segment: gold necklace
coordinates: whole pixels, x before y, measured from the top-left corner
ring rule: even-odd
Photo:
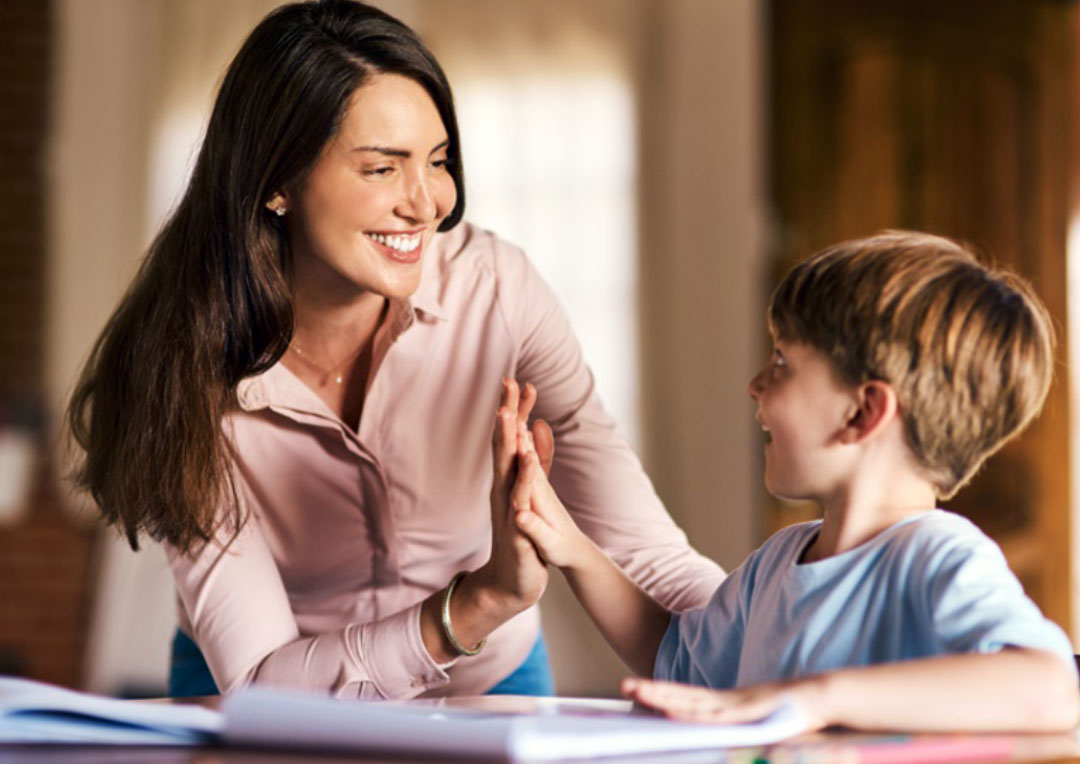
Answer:
[[[327,367],[320,364],[301,350],[298,346],[290,342],[289,348],[295,352],[298,356],[323,374],[320,384],[325,385],[328,379],[333,375],[333,381],[339,385],[343,385],[343,375],[340,373],[334,375],[332,374],[351,361],[357,358],[367,347],[369,343],[362,343],[358,349],[349,354],[350,355],[333,366]]]

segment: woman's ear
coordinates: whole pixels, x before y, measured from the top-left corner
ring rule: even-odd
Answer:
[[[848,422],[842,437],[845,443],[855,443],[875,435],[891,423],[898,416],[898,403],[895,389],[885,381],[873,380],[859,385],[855,392],[856,407]]]

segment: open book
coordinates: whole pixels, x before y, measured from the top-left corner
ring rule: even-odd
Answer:
[[[147,703],[119,700],[73,691],[29,680],[0,676],[0,743],[52,743],[162,745],[195,745],[213,742],[223,732],[224,720],[220,713],[199,706]]]
[[[453,706],[416,703],[340,701],[322,696],[258,688],[244,690],[226,699],[222,712],[196,706],[113,700],[24,680],[0,677],[0,742],[193,745],[214,744],[260,747],[541,761],[763,745],[793,736],[805,730],[807,720],[792,706],[784,706],[770,716],[755,723],[723,726],[687,724],[631,713],[629,703],[614,701],[551,700],[535,705],[532,713],[499,713]]]

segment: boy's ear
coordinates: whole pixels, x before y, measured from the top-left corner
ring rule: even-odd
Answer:
[[[888,383],[878,380],[873,380],[862,384],[855,391],[856,408],[849,419],[843,435],[844,442],[853,443],[863,440],[876,434],[894,420],[898,412],[898,403],[895,391]]]

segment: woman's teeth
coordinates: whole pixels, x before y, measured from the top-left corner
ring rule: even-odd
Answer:
[[[419,246],[422,238],[421,234],[405,235],[387,235],[372,233],[367,234],[367,236],[374,241],[378,243],[403,253],[411,252]]]

